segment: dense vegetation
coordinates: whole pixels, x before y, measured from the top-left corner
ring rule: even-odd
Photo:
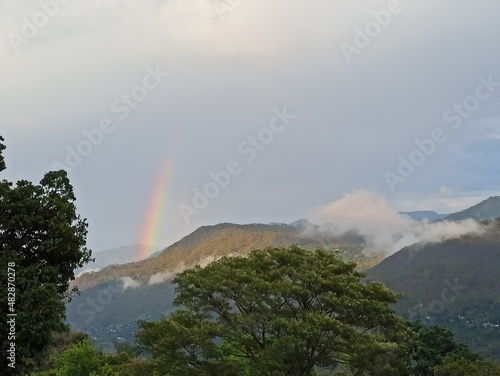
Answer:
[[[414,320],[419,319],[430,325],[439,325],[451,330],[459,341],[467,343],[472,350],[500,363],[500,293],[498,276],[500,268],[500,220],[483,223],[489,230],[479,236],[468,236],[435,244],[416,245],[408,247],[389,257],[372,269],[366,272],[371,279],[383,282],[391,289],[404,294],[395,307],[398,313],[404,318]]]
[[[123,283],[120,279],[101,283],[83,290],[80,295],[74,296],[71,302],[67,304],[67,322],[71,324],[72,329],[79,330],[89,333],[94,343],[107,345],[112,342],[115,347],[122,340],[132,341],[137,328],[136,321],[141,320],[157,320],[173,310],[174,290],[170,280],[161,283],[149,284],[147,280],[142,282],[140,286],[123,290]],[[346,260],[359,259],[358,252],[361,252],[361,247],[350,247],[346,246],[342,248],[337,248],[342,259]],[[237,230],[240,235],[242,230]]]
[[[334,368],[341,365],[354,370],[362,368],[382,353],[400,351],[397,342],[407,335],[403,322],[389,309],[389,304],[396,302],[397,296],[379,283],[361,284],[362,275],[355,270],[355,264],[343,262],[336,254],[320,249],[309,251],[293,246],[289,248],[276,248],[253,252],[247,257],[231,257],[215,262],[204,268],[197,267],[181,273],[174,281],[177,285],[176,305],[184,307],[158,323],[140,323],[139,340],[153,356],[153,370],[179,375],[312,375],[315,367]]]
[[[23,179],[15,184],[5,180],[0,181],[0,252],[2,288],[0,294],[2,320],[0,320],[1,344],[1,370],[15,374],[27,372],[43,360],[53,331],[64,330],[65,307],[64,300],[67,296],[69,283],[74,277],[74,270],[90,260],[91,252],[86,249],[87,222],[80,218],[75,209],[73,189],[64,171],[48,172],[37,185]],[[2,153],[5,147],[0,136],[0,172],[6,168]],[[11,360],[4,355],[9,353]]]
[[[325,375],[350,376],[441,376],[445,375],[500,376],[500,368],[468,350],[466,346],[455,341],[451,332],[435,326],[430,327],[418,322],[410,323],[397,316],[390,306],[399,299],[396,294],[379,282],[366,282],[353,263],[343,261],[338,254],[321,248],[311,251],[294,246],[286,248],[271,248],[253,251],[248,257],[226,257],[203,268],[199,267],[182,272],[175,277],[177,310],[157,321],[140,321],[136,347],[125,346],[114,356],[100,354],[86,341],[55,353],[40,375],[65,375],[66,368],[78,375],[249,376],[257,375],[268,376],[291,375],[302,376]]]

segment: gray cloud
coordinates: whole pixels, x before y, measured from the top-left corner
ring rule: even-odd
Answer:
[[[458,158],[453,149],[473,139],[482,139],[497,131],[492,126],[471,126],[481,118],[498,119],[498,94],[476,112],[409,181],[394,194],[388,190],[382,174],[393,167],[398,155],[411,152],[415,138],[426,137],[433,128],[443,125],[442,112],[471,92],[478,76],[491,74],[500,78],[499,51],[496,47],[500,26],[497,21],[500,4],[484,1],[469,3],[400,0],[405,10],[348,65],[338,46],[341,41],[351,41],[355,30],[371,19],[370,11],[386,8],[387,1],[353,2],[246,1],[220,21],[209,0],[135,2],[107,0],[94,0],[68,3],[28,44],[20,46],[18,55],[12,51],[6,33],[21,31],[24,17],[31,17],[38,9],[38,3],[0,1],[0,98],[1,126],[8,145],[6,178],[39,180],[54,160],[65,159],[67,145],[74,147],[82,137],[82,130],[94,128],[104,116],[109,116],[111,102],[128,91],[143,77],[145,67],[159,64],[171,74],[167,82],[149,96],[125,121],[116,120],[116,129],[69,175],[76,188],[78,208],[90,223],[89,243],[98,250],[137,243],[143,236],[148,207],[166,158],[175,160],[175,170],[165,189],[165,204],[156,243],[167,245],[202,225],[224,221],[239,222],[292,221],[324,203],[360,187],[380,192],[391,202],[417,206],[422,202],[437,204],[434,196],[442,185],[452,187],[462,205],[468,203],[462,198],[488,194],[497,186],[498,167],[491,162],[493,155]],[[259,155],[203,213],[186,226],[176,206],[191,199],[191,188],[205,183],[209,172],[220,168],[237,153],[234,147],[268,123],[271,108],[286,106],[298,115],[291,128]],[[485,167],[475,172],[476,185],[467,184],[470,166],[475,161]],[[452,210],[443,200],[438,208]]]

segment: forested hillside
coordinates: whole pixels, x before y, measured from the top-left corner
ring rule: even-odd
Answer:
[[[483,235],[465,236],[459,239],[446,241],[442,243],[416,245],[405,248],[389,257],[373,268],[367,271],[369,278],[383,282],[396,291],[401,292],[405,295],[396,306],[399,313],[405,318],[418,319],[431,324],[438,324],[451,329],[458,339],[468,344],[472,349],[493,359],[500,360],[500,220],[484,222],[488,229]]]

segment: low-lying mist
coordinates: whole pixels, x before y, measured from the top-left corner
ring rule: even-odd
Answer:
[[[419,222],[395,211],[383,197],[373,192],[365,190],[357,190],[313,212],[310,217],[313,222],[320,224],[320,231],[328,232],[334,235],[339,235],[347,231],[355,231],[364,237],[368,243],[365,252],[370,253],[381,253],[387,256],[399,251],[403,247],[418,243],[438,242],[459,237],[470,233],[479,234],[486,230],[480,224],[472,219],[454,222],[445,221],[435,222]]]

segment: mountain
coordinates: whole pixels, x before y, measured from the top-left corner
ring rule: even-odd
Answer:
[[[487,199],[483,201],[478,204],[459,212],[451,214],[445,217],[444,220],[455,221],[467,219],[474,219],[478,221],[490,220],[491,219],[500,218],[500,196],[495,196]]]
[[[469,235],[439,243],[414,245],[404,248],[365,272],[369,279],[382,282],[392,289],[405,295],[395,307],[398,313],[409,319],[419,319],[430,324],[437,324],[452,330],[459,341],[466,343],[473,350],[500,362],[500,219],[493,221],[485,222],[485,232],[480,235]]]
[[[298,227],[305,228],[309,226],[310,226],[314,227],[315,225],[310,222],[306,219],[301,219],[291,223],[287,223],[273,222],[269,223],[270,226],[274,226],[293,227]]]
[[[399,212],[401,214],[406,215],[417,221],[429,221],[431,222],[440,220],[455,221],[470,219],[474,219],[478,221],[490,220],[491,219],[500,218],[500,196],[493,196],[469,208],[462,211],[450,214],[440,214],[433,211],[421,211]]]
[[[75,275],[79,275],[82,273],[94,271],[98,271],[110,265],[117,264],[123,264],[140,261],[142,260],[141,250],[145,247],[141,245],[132,245],[128,246],[124,246],[119,248],[109,250],[94,252],[92,255],[96,262],[89,263],[82,268],[75,270]],[[151,246],[147,246],[148,249],[157,249],[160,247]]]
[[[320,231],[318,226],[312,225],[306,229],[302,226],[291,226],[256,224],[243,225],[225,223],[212,226],[203,226],[162,251],[158,256],[137,262],[121,265],[111,265],[100,271],[82,275],[71,284],[77,285],[81,291],[106,281],[113,281],[128,277],[146,282],[153,276],[175,270],[176,268],[193,266],[196,264],[211,261],[219,257],[234,254],[247,255],[252,249],[270,247],[282,247],[296,244],[307,249],[311,249],[320,246],[333,249],[338,249],[349,259],[361,263],[362,267],[372,266],[378,261],[377,257],[368,257],[363,254],[364,241],[362,237],[353,233],[348,233],[336,236]]]
[[[380,262],[381,256],[367,256],[362,252],[365,244],[362,237],[352,232],[336,236],[320,231],[319,227],[300,220],[289,225],[275,224],[271,225],[259,224],[240,225],[227,223],[202,227],[165,249],[156,257],[124,265],[112,265],[98,272],[83,274],[72,283],[80,288],[81,294],[73,297],[67,305],[66,317],[73,330],[79,330],[89,333],[95,342],[109,348],[111,344],[124,340],[133,342],[133,333],[137,330],[136,320],[157,320],[173,309],[172,305],[174,290],[170,280],[175,272],[196,264],[204,264],[226,255],[247,255],[252,249],[289,246],[295,244],[307,249],[312,249],[318,246],[336,250],[347,260],[358,262],[361,268],[366,268]]]
[[[398,212],[401,214],[409,216],[411,218],[416,221],[427,221],[431,222],[444,218],[448,216],[447,214],[439,214],[433,211],[412,211],[410,212]]]
[[[310,226],[314,226],[313,224],[306,219],[301,219],[299,220],[298,220],[289,224],[289,226],[294,227],[302,228],[306,228]]]

